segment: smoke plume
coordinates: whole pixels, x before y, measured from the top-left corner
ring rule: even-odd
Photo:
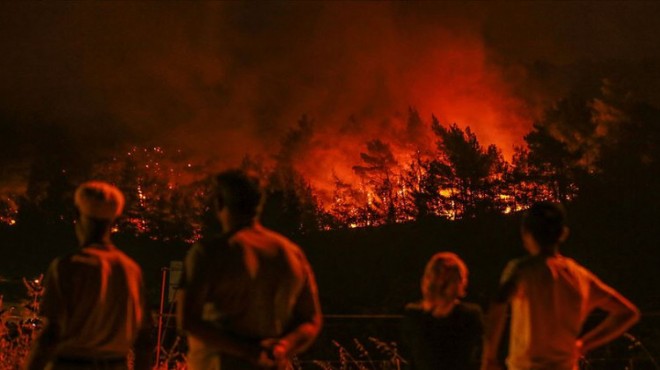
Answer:
[[[0,174],[18,184],[35,156],[41,155],[40,145],[61,147],[75,155],[97,158],[136,145],[178,148],[210,166],[209,171],[238,164],[244,154],[278,154],[281,140],[305,114],[314,122],[312,135],[290,155],[296,167],[320,187],[332,182],[333,174],[349,178],[368,142],[377,138],[390,146],[395,155],[415,146],[433,145],[428,127],[433,113],[445,124],[456,122],[461,127],[470,126],[484,144],[497,144],[508,158],[546,106],[576,87],[577,81],[599,81],[604,77],[579,66],[620,58],[651,63],[647,73],[658,73],[654,63],[660,53],[654,38],[660,6],[656,4],[489,3],[415,2],[240,2],[218,3],[199,2],[75,3],[3,3],[0,7],[0,134]],[[411,106],[417,110],[426,128],[411,134],[408,118]],[[651,88],[648,95],[660,96]]]

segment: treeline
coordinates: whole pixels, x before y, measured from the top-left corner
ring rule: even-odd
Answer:
[[[591,208],[624,209],[641,216],[640,208],[653,209],[652,205],[658,205],[657,191],[660,172],[660,110],[651,104],[636,100],[633,94],[619,90],[606,79],[591,97],[573,95],[560,100],[547,110],[524,137],[524,145],[517,147],[511,161],[504,160],[500,148],[494,145],[483,146],[469,127],[462,128],[456,124],[445,125],[433,116],[425,121],[413,107],[408,111],[406,132],[422,138],[430,138],[430,143],[420,142],[406,152],[398,145],[377,138],[367,142],[352,168],[359,181],[350,181],[335,176],[335,186],[330,196],[321,197],[295,169],[295,163],[286,155],[278,155],[276,165],[267,172],[271,175],[270,189],[279,199],[278,209],[288,209],[290,218],[275,220],[290,232],[384,225],[421,220],[428,218],[465,219],[487,214],[515,212],[527,208],[533,201],[546,200],[569,202],[580,199]],[[282,142],[283,153],[314,136],[314,124],[304,115]],[[247,168],[261,168],[249,162]]]
[[[657,204],[660,115],[658,108],[636,100],[630,93],[618,91],[609,81],[604,81],[599,91],[590,97],[570,96],[557,102],[534,125],[510,161],[504,159],[500,148],[494,145],[483,146],[471,128],[440,122],[434,115],[425,119],[412,107],[407,113],[405,132],[419,139],[405,149],[380,137],[367,141],[352,167],[353,179],[335,177],[333,190],[324,192],[314,188],[297,164],[301,146],[313,151],[313,140],[318,139],[315,123],[306,115],[281,139],[279,152],[272,157],[246,156],[240,167],[260,175],[267,187],[268,199],[264,211],[265,223],[290,235],[330,229],[375,226],[434,218],[459,219],[477,217],[484,214],[516,212],[539,200],[569,201],[586,196],[627,207]],[[73,216],[72,195],[76,185],[85,179],[98,178],[118,184],[127,197],[126,211],[118,227],[120,232],[139,234],[153,239],[192,242],[214,228],[212,210],[208,208],[209,181],[208,164],[191,162],[182,151],[134,147],[120,155],[84,161],[74,153],[53,153],[36,157],[29,174],[26,193],[20,195],[6,194],[0,203],[0,221],[5,224],[30,229],[30,225],[48,223],[69,223]]]

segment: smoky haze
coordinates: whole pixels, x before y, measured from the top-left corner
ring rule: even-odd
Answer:
[[[282,138],[304,113],[314,121],[314,134],[293,156],[296,166],[318,184],[330,182],[333,173],[348,177],[367,141],[379,138],[400,152],[411,144],[428,145],[430,137],[405,135],[408,107],[416,107],[426,122],[434,113],[442,122],[470,126],[484,144],[497,144],[508,157],[543,109],[573,89],[577,83],[591,84],[607,76],[597,71],[628,70],[642,62],[646,69],[631,71],[627,80],[644,85],[641,91],[654,99],[660,96],[648,76],[657,76],[660,52],[657,40],[660,5],[652,3],[563,3],[341,2],[122,2],[1,3],[0,7],[0,171],[6,184],[21,184],[34,158],[63,150],[74,156],[94,158],[137,145],[177,148],[218,168],[237,164],[245,154],[276,154]]]

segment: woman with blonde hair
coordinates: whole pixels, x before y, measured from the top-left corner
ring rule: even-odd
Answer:
[[[403,324],[403,339],[410,352],[412,368],[416,370],[438,370],[447,369],[458,370],[479,368],[479,349],[483,333],[482,312],[478,305],[462,302],[461,300],[466,294],[468,279],[468,270],[466,265],[456,254],[449,252],[441,252],[434,255],[427,264],[421,280],[422,300],[408,304],[405,308]]]

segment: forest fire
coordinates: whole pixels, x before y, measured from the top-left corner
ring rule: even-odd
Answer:
[[[438,217],[455,220],[487,212],[509,213],[523,209],[534,199],[568,200],[578,190],[568,183],[566,189],[552,189],[550,172],[538,172],[533,180],[531,165],[525,161],[524,151],[509,164],[495,145],[483,148],[470,128],[462,129],[456,125],[444,126],[434,116],[430,125],[426,125],[415,110],[411,108],[406,129],[418,133],[417,145],[404,142],[387,143],[378,139],[367,141],[365,150],[352,154],[356,161],[352,163],[335,163],[336,168],[350,168],[348,175],[342,178],[335,173],[331,187],[304,171],[310,165],[305,158],[299,159],[292,153],[315,140],[312,124],[305,115],[282,141],[282,147],[273,160],[267,161],[246,157],[241,166],[261,176],[276,207],[293,212],[289,215],[299,231],[365,227],[408,222],[427,217]],[[114,156],[95,165],[91,175],[117,184],[127,195],[127,209],[116,231],[127,231],[161,240],[176,239],[194,242],[201,236],[202,216],[209,211],[207,198],[211,168],[192,164],[179,149],[170,152],[159,146],[148,148],[133,147],[122,156]],[[15,221],[6,211],[2,223],[10,224]],[[419,137],[428,138],[425,144]]]
[[[378,126],[367,128],[354,137],[316,124],[308,115],[302,115],[297,124],[284,134],[274,155],[265,155],[261,152],[247,153],[239,166],[260,176],[266,185],[272,210],[284,211],[290,232],[378,226],[435,217],[456,220],[488,213],[510,213],[522,210],[536,200],[570,201],[579,193],[578,181],[585,176],[598,174],[608,151],[617,150],[623,141],[612,139],[609,133],[633,129],[630,116],[636,108],[612,93],[610,89],[603,89],[600,96],[577,102],[562,101],[546,113],[524,137],[525,146],[516,147],[508,160],[496,144],[482,145],[471,127],[442,123],[434,116],[425,121],[415,108],[410,108],[405,117],[398,116],[381,128],[389,128],[378,135]],[[193,242],[201,237],[204,215],[210,211],[207,197],[211,174],[223,167],[216,161],[189,155],[183,148],[169,149],[158,145],[149,147],[132,146],[124,155],[110,156],[96,162],[84,178],[100,178],[118,185],[127,195],[127,211],[118,229],[150,237],[155,240],[182,240]],[[2,223],[14,225],[20,212],[18,196],[3,202]],[[48,200],[52,186],[33,184],[28,186],[39,206],[61,204]],[[82,181],[65,168],[57,176],[62,182],[59,198],[66,197],[75,182]],[[56,217],[65,220],[63,210],[52,210]],[[603,111],[618,111],[618,116],[604,115]],[[358,144],[367,131],[371,136]],[[645,158],[655,157],[653,153],[642,153]]]
[[[281,163],[257,163],[246,160],[243,165],[248,169],[261,174],[271,194],[288,194],[287,202],[297,201],[323,221],[317,224],[318,230],[345,227],[353,228],[414,221],[418,217],[433,216],[454,219],[469,216],[482,203],[496,211],[507,213],[524,208],[519,189],[517,195],[512,193],[512,187],[507,188],[503,181],[505,174],[502,170],[511,167],[500,157],[479,177],[458,178],[452,171],[451,164],[443,163],[431,153],[422,154],[419,150],[414,153],[393,154],[389,145],[377,140],[367,144],[367,151],[359,154],[361,164],[352,165],[353,174],[346,182],[336,175],[333,189],[319,189],[312,185],[314,180]],[[130,230],[135,233],[160,238],[159,234],[175,224],[187,224],[174,233],[186,234],[185,240],[192,242],[200,238],[201,218],[207,207],[206,190],[208,183],[206,176],[191,171],[192,163],[178,163],[175,157],[159,147],[146,149],[134,147],[123,158],[116,156],[106,162],[98,164],[94,173],[119,185],[127,195],[127,211],[115,231]],[[6,206],[0,222],[14,226],[18,209]],[[538,184],[526,187],[528,198],[535,192],[549,198],[556,196]],[[485,156],[486,152],[474,145],[472,154]],[[501,191],[491,199],[487,194],[491,191]],[[441,172],[439,166],[449,166],[442,170],[450,172]]]
[[[15,46],[23,58],[32,58],[28,46],[41,44],[54,67],[21,69],[31,63],[11,63],[5,73],[10,116],[21,129],[8,129],[2,146],[7,177],[24,189],[0,200],[0,224],[18,224],[28,205],[46,209],[56,219],[70,217],[62,206],[74,183],[98,177],[119,185],[128,195],[128,210],[119,229],[195,241],[207,208],[208,175],[221,169],[240,165],[259,174],[267,184],[272,199],[293,221],[295,231],[371,226],[408,222],[427,217],[468,218],[484,212],[512,213],[539,199],[568,200],[577,196],[580,172],[598,173],[603,150],[607,151],[630,120],[629,92],[617,86],[619,71],[634,69],[605,64],[581,69],[568,63],[575,56],[556,53],[545,62],[546,45],[536,45],[537,36],[547,41],[546,29],[535,29],[538,34],[530,37],[524,28],[508,33],[510,8],[483,4],[475,7],[455,4],[352,3],[338,6],[327,3],[299,7],[271,3],[263,13],[244,5],[202,4],[190,9],[144,5],[160,16],[145,21],[140,9],[107,4],[109,10],[133,16],[104,19],[103,25],[80,20],[96,12],[93,5],[80,5],[62,17],[72,22],[51,19],[51,12],[41,12],[63,41],[57,46],[37,32],[18,32],[24,25],[9,23],[24,40]],[[90,55],[84,71],[71,67],[71,55]],[[535,48],[509,49],[511,38],[533,41]],[[63,25],[80,23],[88,32],[69,32]],[[14,9],[16,14],[32,14],[31,9]],[[107,34],[107,29],[140,30]],[[43,107],[39,115],[33,116],[34,107]],[[57,91],[53,99],[40,99]],[[172,27],[162,28],[164,18]]]
[[[161,296],[159,320],[164,317],[165,266],[173,268],[193,244],[221,230],[211,201],[214,173],[236,167],[259,176],[267,193],[261,221],[301,246],[315,272],[329,328],[318,338],[340,349],[338,363],[322,352],[297,367],[399,369],[397,351],[391,363],[374,364],[357,338],[396,325],[378,348],[399,342],[400,324],[384,316],[401,313],[405,303],[419,298],[419,274],[427,257],[445,249],[461,256],[471,271],[467,300],[485,306],[507,259],[520,252],[519,213],[540,200],[563,202],[571,218],[570,257],[585,261],[593,272],[623,289],[652,319],[658,304],[658,261],[660,193],[660,49],[658,45],[660,2],[513,2],[411,1],[347,2],[235,1],[231,2],[0,2],[0,193],[0,284],[0,370],[21,367],[35,334],[43,273],[52,259],[74,251],[83,227],[72,199],[75,188],[87,180],[102,180],[117,186],[127,199],[121,216],[111,228],[113,242],[140,265],[152,308]],[[186,366],[178,334],[158,345],[159,368]],[[645,351],[637,339],[614,368],[635,367],[633,362],[658,350]],[[20,276],[41,277],[21,280],[28,294],[20,313],[10,311],[19,298],[13,291]],[[359,344],[355,359],[330,336],[339,332]],[[372,315],[380,321],[338,320],[349,329],[330,321],[345,314]],[[652,340],[660,335],[658,324],[645,319],[640,332]],[[587,356],[620,360],[617,350]]]

